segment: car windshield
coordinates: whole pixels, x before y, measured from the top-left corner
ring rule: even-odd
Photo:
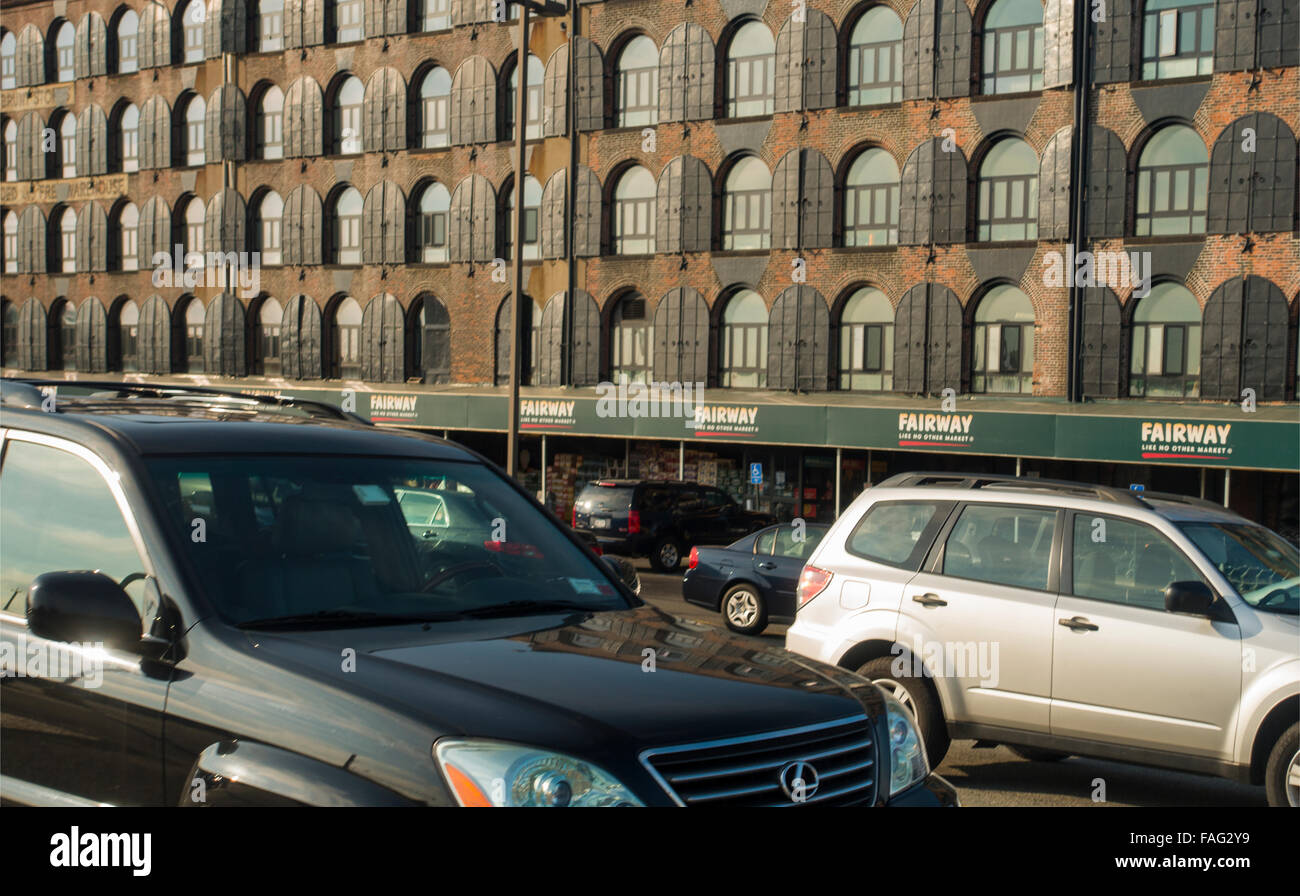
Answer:
[[[1248,524],[1196,522],[1179,524],[1181,529],[1228,580],[1245,601],[1258,609],[1294,614],[1300,612],[1300,550],[1266,527]]]
[[[608,573],[495,472],[482,464],[405,458],[263,456],[149,458],[150,473],[175,524],[184,532],[182,542],[221,617],[235,624],[346,625],[523,614],[552,610],[607,610],[631,606]]]

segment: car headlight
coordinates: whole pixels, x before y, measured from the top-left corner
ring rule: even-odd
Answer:
[[[911,714],[894,698],[886,694],[887,718],[887,745],[889,753],[890,785],[890,798],[927,777],[930,770],[919,730]]]
[[[539,748],[490,740],[444,739],[435,744],[434,755],[460,806],[489,806],[610,807],[643,805],[623,785],[596,766],[573,757]]]

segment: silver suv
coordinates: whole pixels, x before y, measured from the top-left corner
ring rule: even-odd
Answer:
[[[1296,547],[1273,532],[1207,501],[1180,496],[1036,479],[915,473],[897,476],[865,491],[834,524],[810,558],[799,580],[796,620],[787,634],[787,649],[858,672],[896,695],[919,720],[932,767],[938,767],[953,737],[1007,744],[1024,758],[1048,761],[1076,754],[1205,773],[1263,785],[1272,805],[1300,805],[1300,559]]]

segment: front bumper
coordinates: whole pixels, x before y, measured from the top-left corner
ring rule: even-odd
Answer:
[[[884,805],[891,807],[959,807],[960,803],[956,790],[942,777],[932,772],[927,778],[895,796]]]

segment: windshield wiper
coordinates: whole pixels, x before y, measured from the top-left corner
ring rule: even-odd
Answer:
[[[373,626],[437,622],[464,618],[463,613],[455,612],[420,614],[392,614],[369,611],[339,610],[326,610],[264,618],[237,623],[236,627],[243,629],[270,629],[283,628]]]
[[[515,600],[500,604],[468,609],[460,611],[461,616],[473,618],[486,618],[500,616],[512,616],[561,611],[571,611],[593,613],[617,607],[599,607],[572,601],[558,600]]]

